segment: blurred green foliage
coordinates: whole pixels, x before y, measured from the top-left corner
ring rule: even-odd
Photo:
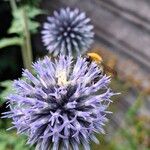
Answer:
[[[26,144],[26,138],[23,136],[19,136],[12,132],[13,133],[7,132],[4,130],[0,130],[0,150],[32,150],[33,148],[32,149],[27,145]]]
[[[19,37],[22,37],[24,36],[24,19],[22,15],[23,9],[22,7],[17,9],[13,12],[13,18],[14,18],[12,22],[12,24],[8,31],[8,33],[12,34],[13,33],[19,35]],[[36,7],[32,6],[27,6],[25,7],[26,11],[28,20],[28,24],[30,33],[35,33],[37,32],[37,28],[38,28],[40,24],[36,21],[34,19],[36,16],[42,14],[43,12],[42,10]],[[22,38],[20,38],[21,41]]]
[[[12,20],[10,28],[8,30],[8,34],[13,35],[15,35],[12,37],[0,39],[0,49],[2,49],[6,47],[11,46],[17,45],[21,47],[21,50],[24,67],[30,70],[32,68],[30,67],[33,61],[32,51],[31,38],[31,34],[32,34],[36,33],[39,26],[40,25],[35,19],[36,16],[45,13],[35,5],[33,5],[32,1],[26,1],[25,5],[17,5],[16,1],[14,0],[10,0],[10,5],[12,9],[12,12],[13,20]],[[36,1],[36,4],[38,4],[38,1]],[[21,0],[20,3],[22,2]]]
[[[112,150],[150,150],[150,128],[149,123],[150,125],[150,119],[148,116],[140,114],[139,111],[140,111],[143,104],[144,100],[143,96],[140,95],[135,101],[135,103],[129,109],[125,117],[123,126],[116,132],[115,136],[111,142],[112,148]]]
[[[5,99],[8,95],[9,94],[13,92],[12,85],[12,81],[10,80],[5,80],[7,81],[0,82],[0,87],[3,88],[4,88],[0,93],[0,104],[2,104],[7,100]]]
[[[28,146],[30,145],[25,144],[27,143],[27,138],[25,136],[21,135],[17,135],[15,130],[13,131],[6,131],[7,128],[11,126],[10,124],[10,120],[2,120],[1,118],[0,123],[0,150],[31,150],[35,149]]]

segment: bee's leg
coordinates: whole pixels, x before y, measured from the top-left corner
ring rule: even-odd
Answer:
[[[101,71],[101,74],[105,74],[104,68],[101,64],[100,67],[99,67]]]

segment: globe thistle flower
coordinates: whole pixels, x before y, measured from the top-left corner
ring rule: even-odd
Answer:
[[[115,95],[108,86],[110,82],[110,78],[105,75],[102,75],[100,70],[96,63],[92,62],[90,65],[85,58],[80,57],[74,60],[69,56],[65,56],[61,55],[58,60],[52,61],[48,56],[43,59],[33,64],[34,75],[27,70],[23,70],[23,79],[18,80],[14,81],[14,86],[16,93],[8,96],[8,100],[10,101],[10,106],[11,110],[5,113],[5,117],[13,119],[13,128],[17,128],[18,133],[22,134],[26,134],[28,137],[28,144],[32,145],[36,143],[36,148],[42,150],[51,150],[49,149],[58,150],[68,150],[71,148],[74,150],[79,150],[79,145],[83,146],[84,149],[88,150],[90,149],[89,142],[92,141],[99,143],[94,133],[104,133],[103,126],[107,120],[106,115],[108,113],[107,109],[111,101],[111,96]]]
[[[48,21],[45,23],[44,24],[42,32],[42,40],[43,42],[50,54],[52,54],[55,56],[57,56],[59,54],[76,55],[81,54],[88,50],[88,49],[93,41],[93,38],[94,34],[92,31],[93,27],[94,26],[90,24],[90,19],[86,17],[86,15],[84,12],[80,13],[78,9],[71,10],[70,8],[65,8],[67,9],[62,8],[59,12],[55,11],[54,12],[54,16],[50,17],[47,18]]]

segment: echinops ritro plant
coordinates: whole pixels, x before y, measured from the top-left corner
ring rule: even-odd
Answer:
[[[104,133],[103,126],[107,120],[106,115],[109,111],[107,110],[109,105],[111,101],[111,97],[116,94],[109,89],[110,78],[102,74],[100,69],[95,62],[88,63],[85,58],[79,57],[75,60],[70,56],[60,55],[58,59],[53,61],[48,57],[46,57],[42,60],[40,60],[33,64],[34,75],[27,70],[23,70],[23,79],[18,80],[14,81],[14,88],[16,92],[15,94],[11,94],[7,97],[10,103],[10,111],[5,113],[4,117],[13,119],[13,128],[16,128],[19,134],[26,134],[28,137],[28,144],[32,145],[35,144],[37,149],[42,150],[71,150],[79,150],[79,146],[83,146],[83,149],[87,150],[91,149],[89,145],[90,141],[98,142],[97,138],[95,137],[95,133]]]
[[[52,16],[47,17],[47,22],[45,22],[43,26],[43,30],[41,31],[42,35],[42,40],[47,49],[51,55],[56,56],[59,54],[70,55],[77,56],[84,53],[85,52],[89,49],[93,41],[93,38],[94,34],[92,30],[93,30],[93,25],[90,24],[90,18],[87,18],[85,13],[83,12],[79,12],[79,9],[73,9],[73,10],[68,7],[66,8],[61,8],[60,11],[54,11],[54,15]]]

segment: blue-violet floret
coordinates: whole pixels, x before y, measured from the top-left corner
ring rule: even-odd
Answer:
[[[54,11],[54,15],[47,18],[47,22],[44,23],[42,33],[42,40],[44,44],[51,55],[56,56],[60,54],[77,56],[84,53],[86,51],[90,48],[90,46],[93,42],[93,38],[94,34],[92,30],[93,30],[93,25],[90,24],[90,18],[87,18],[85,13],[84,12],[80,12],[79,9],[70,9],[68,6],[67,8],[63,8],[58,11]]]
[[[107,120],[106,115],[109,111],[107,109],[111,101],[110,99],[114,94],[109,87],[110,77],[103,75],[100,69],[97,64],[93,62],[89,64],[85,58],[79,57],[75,60],[69,56],[60,55],[58,59],[54,60],[46,56],[43,60],[40,60],[33,64],[34,73],[30,73],[26,68],[23,72],[23,79],[18,80],[14,81],[14,86],[16,93],[8,96],[8,99],[10,103],[10,111],[5,113],[5,117],[13,119],[13,127],[17,129],[18,133],[22,134],[26,134],[28,137],[28,144],[32,145],[35,144],[37,149],[42,150],[68,150],[71,148],[74,150],[79,150],[79,146],[83,146],[83,149],[88,150],[90,149],[89,142],[92,141],[99,143],[94,133],[104,133],[103,126]]]

